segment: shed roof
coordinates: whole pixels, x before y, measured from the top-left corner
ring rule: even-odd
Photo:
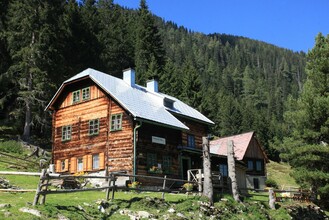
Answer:
[[[210,152],[216,154],[223,155],[227,156],[227,142],[231,140],[233,141],[234,145],[234,149],[235,157],[239,160],[243,160],[245,154],[247,150],[251,140],[254,136],[254,132],[252,131],[253,132],[249,132],[232,136],[225,137],[210,141]],[[267,161],[267,157],[265,153],[261,147],[261,149]]]
[[[198,111],[179,100],[168,95],[162,93],[149,91],[144,87],[135,84],[131,86],[123,80],[93,69],[89,68],[80,73],[63,82],[63,83],[54,96],[46,108],[46,110],[50,109],[53,104],[65,85],[73,82],[82,78],[88,77],[116,100],[119,104],[133,115],[137,119],[143,119],[157,123],[180,129],[188,130],[189,128],[185,125],[172,114],[173,113],[187,117],[208,124],[214,124],[214,123]],[[163,102],[165,98],[168,98],[175,101],[171,109],[165,107]]]

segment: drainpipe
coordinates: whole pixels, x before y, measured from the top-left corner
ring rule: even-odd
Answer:
[[[134,155],[133,157],[134,159],[133,174],[134,175],[136,175],[136,160],[137,162],[136,157],[136,133],[137,129],[141,127],[142,126],[142,122],[139,123],[141,124],[136,123],[133,134],[133,147],[134,153],[133,151]],[[135,179],[137,178],[133,177],[133,181],[135,181]]]

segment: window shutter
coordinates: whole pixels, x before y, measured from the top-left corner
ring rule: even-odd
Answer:
[[[61,172],[61,162],[62,161],[58,160],[56,162],[56,172],[58,172],[56,173]]]
[[[92,171],[92,163],[93,165],[92,160],[92,155],[87,155],[87,171]]]
[[[70,172],[72,173],[76,173],[77,169],[77,158],[76,157],[72,157],[70,163]]]
[[[104,152],[101,152],[99,155],[99,169],[105,169],[105,159]]]
[[[87,166],[88,162],[87,159],[87,155],[83,156],[83,171],[87,171]]]
[[[65,167],[64,171],[68,171],[69,163],[69,159],[65,159]]]

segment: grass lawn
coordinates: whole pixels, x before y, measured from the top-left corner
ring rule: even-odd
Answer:
[[[299,186],[295,181],[290,175],[291,171],[292,172],[291,168],[288,164],[284,163],[279,163],[272,161],[266,165],[267,171],[267,175],[268,179],[272,179],[276,181],[278,183],[279,187],[279,189],[286,189],[290,187],[294,188],[298,188]]]

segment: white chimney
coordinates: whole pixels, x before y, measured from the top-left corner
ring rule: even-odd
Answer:
[[[123,70],[123,79],[128,85],[133,86],[135,85],[135,70],[130,68]]]
[[[147,82],[147,87],[146,87],[148,91],[154,92],[158,92],[158,84],[157,80],[153,79],[148,81]]]

